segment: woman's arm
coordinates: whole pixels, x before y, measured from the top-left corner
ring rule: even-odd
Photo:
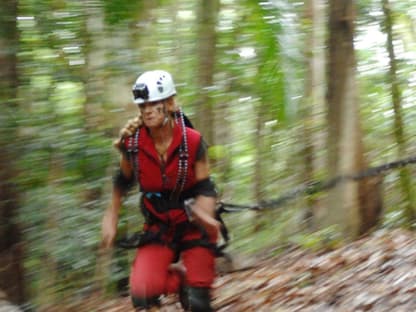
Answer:
[[[120,207],[121,209],[122,198],[124,193],[123,184],[120,180],[129,181],[133,178],[133,170],[131,165],[124,154],[122,154],[120,162],[120,170],[118,174],[118,177],[114,179],[112,194],[112,199],[110,204],[104,214],[102,222],[102,247],[107,248],[111,247],[113,244],[117,233],[117,229]]]
[[[203,157],[203,158],[195,162],[195,170],[196,180],[201,186],[200,190],[195,197],[195,201],[192,207],[192,211],[195,222],[203,226],[206,230],[210,236],[214,237],[217,235],[220,228],[220,223],[215,219],[216,201],[216,194],[213,183],[209,179],[210,174],[209,165],[207,157]]]

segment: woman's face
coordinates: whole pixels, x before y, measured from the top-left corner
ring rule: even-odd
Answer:
[[[166,105],[164,105],[164,100],[159,101],[151,102],[140,104],[139,107],[144,125],[147,127],[152,128],[159,127],[163,124],[165,119],[168,115],[166,109]]]

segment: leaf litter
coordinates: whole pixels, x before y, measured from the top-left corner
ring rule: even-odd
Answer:
[[[214,284],[213,293],[213,306],[217,312],[233,311],[280,312],[327,312],[336,311],[345,312],[354,311],[401,312],[416,311],[416,234],[402,229],[395,230],[380,230],[366,237],[334,250],[326,252],[311,252],[299,249],[293,249],[278,256],[270,257],[264,255],[252,265],[229,273],[221,273]],[[106,302],[106,309],[97,311],[132,311],[130,300],[126,298],[121,298],[110,303]],[[156,311],[172,312],[182,311],[176,297],[172,295],[162,299],[162,307]]]

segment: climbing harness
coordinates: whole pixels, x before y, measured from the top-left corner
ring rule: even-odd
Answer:
[[[172,191],[155,193],[144,192],[142,195],[153,202],[152,203],[157,211],[159,207],[161,211],[173,203],[183,202],[184,209],[188,216],[188,221],[190,221],[191,211],[191,201],[184,200],[191,198],[184,192],[184,188],[187,182],[187,176],[189,168],[189,153],[188,140],[186,128],[190,123],[181,110],[180,110],[174,114],[175,122],[181,129],[182,135],[182,139],[178,149],[178,171],[175,185]],[[161,228],[158,233],[154,233],[147,231],[140,233],[135,233],[129,236],[116,241],[116,245],[121,248],[128,249],[133,249],[151,242],[163,242],[162,237],[168,230],[164,223],[143,208],[143,203],[141,203],[142,211],[147,224],[158,224]],[[229,239],[228,231],[220,215],[217,210],[216,219],[221,223],[221,234],[224,242],[219,246],[209,242],[208,235],[203,227],[197,226],[201,232],[202,238],[184,242],[175,248],[181,251],[192,248],[197,246],[201,246],[212,249],[217,256],[222,255],[224,250],[228,243]],[[127,138],[126,149],[129,161],[133,164],[134,176],[141,189],[139,173],[140,167],[138,154],[139,150],[140,128],[131,137]],[[184,231],[180,226],[173,240],[174,245],[176,240],[179,240]]]

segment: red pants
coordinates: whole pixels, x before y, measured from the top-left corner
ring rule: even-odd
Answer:
[[[178,292],[181,282],[181,277],[179,272],[169,270],[169,265],[174,261],[175,255],[172,249],[164,245],[158,244],[149,244],[138,248],[135,259],[132,265],[130,277],[130,289],[131,295],[141,298],[151,298],[163,294],[174,293]],[[212,250],[204,247],[195,247],[181,252],[181,259],[186,271],[184,283],[193,287],[211,287],[215,277],[215,256]]]

